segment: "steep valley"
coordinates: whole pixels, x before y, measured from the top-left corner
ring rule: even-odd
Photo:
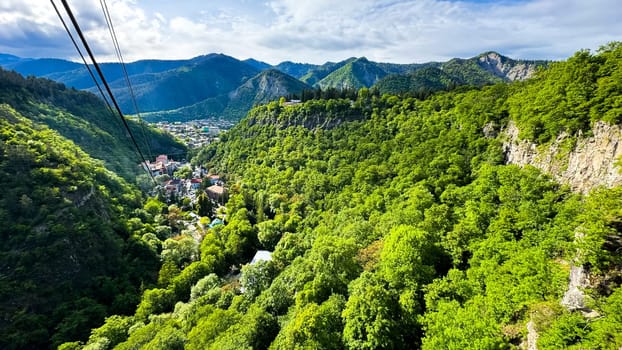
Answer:
[[[386,85],[387,89],[424,81],[439,88],[424,93],[384,93],[366,86],[330,97],[331,89],[294,103],[265,97],[282,90],[307,86],[282,72],[266,69],[227,93],[228,102],[238,99],[251,111],[217,141],[190,154],[192,166],[157,176],[160,192],[148,197],[108,168],[125,166],[111,158],[94,159],[105,130],[116,143],[125,136],[97,117],[95,96],[46,81],[5,72],[0,82],[0,175],[5,193],[0,199],[1,236],[0,253],[0,347],[10,349],[56,348],[63,349],[500,349],[615,349],[622,346],[622,194],[619,155],[622,90],[622,43],[611,43],[595,53],[580,51],[565,61],[529,68],[525,62],[514,65],[495,53],[420,68],[424,72]],[[345,77],[364,65],[367,78],[393,68],[354,58],[335,70]],[[290,64],[285,67],[299,75],[320,67]],[[178,144],[164,133],[160,142],[174,150]],[[469,87],[447,89],[461,78]],[[259,62],[248,62],[249,69],[266,68]],[[219,98],[219,108],[233,108]]]

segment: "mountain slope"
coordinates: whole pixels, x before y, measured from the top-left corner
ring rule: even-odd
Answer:
[[[315,86],[320,81],[326,77],[333,72],[353,61],[357,59],[353,57],[336,63],[332,62],[328,62],[307,72],[307,73],[300,78],[300,80],[310,85]]]
[[[42,58],[44,59],[19,59],[4,65],[5,70],[6,69],[14,70],[25,76],[34,75],[32,76],[42,77],[54,73],[73,71],[83,69],[87,73],[82,64],[60,59]]]
[[[42,123],[57,131],[65,137],[73,141],[93,157],[104,160],[109,168],[127,179],[133,179],[141,170],[136,166],[140,161],[133,148],[131,141],[122,126],[118,116],[112,114],[96,96],[90,93],[67,88],[63,85],[46,79],[25,78],[14,72],[8,72],[0,69],[0,103],[9,104],[21,114],[37,122]],[[128,122],[144,154],[150,158],[161,153],[176,154],[185,152],[186,147],[169,136],[147,126],[142,126],[130,120]]]
[[[534,75],[538,68],[542,68],[548,65],[548,61],[536,60],[515,60],[499,54],[495,52],[488,52],[479,55],[477,58],[473,58],[472,60],[477,59],[477,64],[482,68],[507,81],[524,80]]]
[[[273,67],[274,68],[296,78],[300,79],[305,76],[310,72],[314,70],[319,68],[321,66],[311,64],[303,63],[297,63],[289,61],[284,61]]]
[[[32,75],[50,79],[78,89],[89,89],[95,87],[94,83],[83,64],[59,59],[37,59],[21,58],[13,56],[8,60],[0,59],[0,65],[7,70],[13,70],[25,76]],[[142,60],[125,64],[126,68],[130,76],[148,73],[159,73],[200,62],[210,56],[200,56],[186,60]],[[111,82],[118,80],[123,79],[123,71],[120,63],[101,63],[100,66],[107,79]]]
[[[459,80],[438,68],[432,67],[426,67],[407,74],[393,74],[389,75],[384,78],[379,80],[374,86],[382,94],[386,93],[395,95],[403,93],[424,94],[448,89],[459,84]]]
[[[0,64],[5,65],[3,64],[8,64],[16,62],[22,59],[20,57],[8,54],[4,54],[0,53]]]
[[[381,68],[375,63],[368,61],[365,57],[351,61],[340,68],[332,72],[317,83],[317,85],[323,89],[331,88],[344,89],[358,89],[372,86],[374,83],[388,74],[386,71]]]
[[[185,66],[159,74],[145,74],[134,76],[132,80],[133,89],[136,97],[137,103],[142,112],[146,112],[173,109],[193,104],[210,97],[215,97],[233,90],[258,73],[258,70],[247,64],[225,55],[211,55],[199,63]],[[118,81],[111,84],[115,87],[114,92],[117,97],[122,108],[125,112],[134,113],[131,97],[122,81]]]
[[[532,76],[539,67],[544,67],[549,63],[546,61],[536,61],[514,60],[494,52],[487,52],[475,57],[467,59],[453,59],[447,62],[441,64],[441,69],[446,73],[458,79],[462,84],[478,86],[505,81],[523,80]]]
[[[311,87],[294,78],[275,69],[271,69],[263,72],[248,81],[234,91],[228,94],[229,102],[223,113],[225,117],[232,117],[239,116],[241,118],[254,106],[266,103],[273,100],[290,95],[300,95],[304,89],[311,89]]]
[[[258,73],[258,69],[228,56],[216,53],[187,60],[144,60],[125,64],[141,111],[150,111],[176,108],[192,104],[209,97],[213,97],[235,89],[245,81]],[[94,84],[84,65],[64,60],[50,59],[20,59],[16,61],[8,59],[1,63],[5,69],[10,69],[22,74],[49,78],[73,87],[97,93]],[[120,63],[104,63],[100,65],[117,98],[124,113],[136,113],[127,89]]]
[[[251,58],[241,61],[255,68],[259,71],[260,71],[272,68],[272,67],[270,64],[260,61]]]
[[[488,52],[469,59],[455,59],[442,63],[430,63],[412,67],[409,73],[392,74],[378,81],[375,86],[383,93],[399,94],[404,93],[418,94],[450,89],[459,85],[478,86],[520,80],[524,80],[533,76],[537,70],[547,66],[550,62],[538,61],[514,60],[494,52]]]
[[[250,79],[233,91],[216,97],[210,98],[189,106],[173,110],[148,113],[143,115],[143,119],[153,122],[164,120],[184,121],[193,119],[222,118],[233,120],[241,120],[254,105],[261,104],[287,96],[295,94],[300,95],[302,91],[311,87],[286,74],[274,69],[269,69],[262,72]]]
[[[0,277],[0,349],[43,349],[50,348],[70,339],[84,339],[88,328],[100,323],[108,314],[133,312],[141,283],[149,284],[154,282],[159,263],[154,252],[129,230],[126,221],[127,215],[140,205],[140,194],[119,177],[107,170],[100,161],[93,160],[77,146],[49,128],[32,122],[5,104],[0,104],[0,184],[4,191],[0,199]]]

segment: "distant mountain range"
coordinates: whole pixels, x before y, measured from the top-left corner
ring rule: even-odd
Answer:
[[[300,96],[303,90],[316,88],[355,89],[376,87],[380,92],[394,94],[428,92],[448,89],[461,85],[479,86],[505,81],[521,80],[532,76],[538,67],[548,65],[547,61],[514,60],[494,52],[487,52],[472,58],[417,64],[380,63],[353,57],[340,62],[330,62],[320,65],[285,61],[275,66],[254,59],[240,60],[221,54],[210,54],[186,60],[141,60],[126,65],[139,110],[147,121],[167,120],[171,121],[209,118],[240,119],[255,105],[277,99],[283,96]],[[98,92],[87,70],[82,64],[59,59],[33,59],[4,54],[0,54],[0,66],[27,76],[31,75],[51,79],[71,87]],[[121,66],[117,63],[103,63],[102,69],[124,113],[135,114],[136,110],[127,88]]]

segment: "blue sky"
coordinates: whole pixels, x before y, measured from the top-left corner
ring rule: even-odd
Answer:
[[[580,49],[595,49],[609,41],[622,40],[622,3],[618,0],[472,0],[466,1],[446,0],[107,0],[123,54],[127,61],[149,58],[173,59],[190,57],[215,52],[223,53],[242,59],[252,57],[273,64],[286,60],[314,63],[337,61],[354,56],[363,56],[376,61],[407,63],[449,59],[455,57],[471,57],[485,51],[493,50],[514,58],[551,59],[564,59]],[[75,59],[77,55],[47,0],[3,0],[0,4],[0,52],[26,57],[51,57]],[[69,0],[100,61],[113,60],[114,52],[105,26],[99,0]]]

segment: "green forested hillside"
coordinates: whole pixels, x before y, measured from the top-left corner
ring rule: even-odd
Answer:
[[[423,91],[437,91],[446,89],[457,85],[480,86],[517,80],[523,80],[531,76],[538,68],[547,66],[548,62],[540,61],[515,60],[493,52],[488,52],[468,59],[455,58],[446,62],[431,62],[420,64],[396,64],[371,62],[364,58],[350,59],[339,63],[339,66],[323,66],[323,70],[314,70],[301,79],[306,82],[324,88],[349,88],[376,87],[384,93],[399,94],[404,93],[419,94]],[[313,80],[306,78],[318,75],[321,71],[326,73]]]
[[[370,87],[376,82],[388,74],[386,70],[382,69],[377,63],[368,61],[366,58],[362,57],[349,62],[317,82],[316,85],[325,89],[330,87],[340,89],[359,89],[365,87]]]
[[[166,110],[187,106],[208,98],[217,96],[235,89],[260,71],[251,65],[222,54],[211,54],[186,60],[143,60],[126,64],[125,68],[129,75],[140,111],[144,112]],[[74,62],[56,59],[18,59],[13,62],[9,60],[0,63],[6,70],[14,70],[24,75],[48,78],[75,88],[86,89],[97,94],[96,86],[84,66]],[[125,81],[122,67],[117,63],[101,63],[101,68],[112,88],[124,113],[132,114],[136,112]]]
[[[163,266],[159,286],[145,291],[134,317],[110,317],[101,327],[93,330],[85,348],[148,349],[497,349],[516,348],[527,339],[527,326],[538,335],[539,349],[618,349],[622,344],[621,241],[622,189],[599,189],[587,196],[576,195],[533,167],[505,166],[501,139],[483,131],[485,125],[501,127],[512,119],[520,125],[537,124],[546,133],[577,130],[573,124],[558,123],[579,116],[541,113],[535,100],[515,100],[539,91],[579,111],[587,111],[590,120],[608,119],[616,113],[621,93],[615,78],[620,74],[621,44],[612,44],[594,55],[581,52],[531,81],[519,84],[500,84],[475,90],[435,94],[423,100],[387,95],[379,97],[361,89],[357,99],[312,101],[292,107],[273,103],[256,108],[220,142],[205,149],[193,160],[227,176],[231,191],[226,207],[226,224],[205,230],[201,245],[180,255],[162,252]],[[585,267],[592,276],[586,306],[599,314],[589,319],[579,311],[568,311],[558,303],[567,288],[571,264]],[[230,266],[247,263],[256,249],[273,250],[272,261],[242,266],[239,277]],[[66,343],[62,349],[82,348],[85,343]],[[581,88],[576,96],[575,87],[562,83],[572,80]],[[586,69],[594,74],[578,74]]]
[[[587,51],[579,51],[565,62],[551,64],[550,69],[542,72],[533,82],[520,84],[517,92],[508,101],[510,111],[514,116],[523,137],[542,143],[553,139],[563,131],[573,134],[580,130],[587,131],[591,123],[598,120],[603,120],[609,123],[618,124],[622,123],[622,51],[620,43],[612,43],[603,48],[600,54],[592,55]]]
[[[132,83],[138,106],[142,112],[147,112],[173,109],[193,104],[208,98],[215,97],[233,90],[260,72],[257,69],[232,57],[220,54],[208,55],[201,61],[157,74],[146,73],[132,77]],[[120,106],[126,114],[135,112],[131,99],[124,81],[119,80],[113,84],[113,89],[118,97]]]
[[[57,131],[63,136],[73,141],[91,156],[105,161],[108,168],[127,179],[133,179],[142,170],[137,165],[141,161],[124,129],[119,117],[108,110],[100,99],[90,93],[67,88],[63,85],[49,80],[31,77],[25,78],[16,73],[0,69],[0,103],[8,104],[24,116],[36,122],[44,124]],[[151,158],[158,154],[177,154],[186,150],[185,146],[171,137],[145,125],[142,126],[130,119],[128,122],[145,156]]]
[[[152,122],[163,120],[174,121],[184,121],[198,119],[221,118],[232,120],[238,120],[247,113],[254,106],[272,101],[288,95],[301,95],[303,90],[311,90],[310,86],[286,74],[274,69],[267,69],[248,80],[234,90],[222,95],[204,100],[189,106],[177,109],[143,114],[145,120]]]
[[[2,192],[0,199],[0,311],[0,349],[46,349],[72,339],[85,338],[90,328],[100,324],[106,315],[132,313],[140,296],[140,288],[155,282],[160,264],[156,253],[141,237],[143,226],[138,219],[127,221],[141,205],[141,194],[106,168],[104,163],[93,159],[77,146],[46,126],[34,123],[3,103],[0,107],[0,181]]]
[[[494,52],[488,52],[468,59],[453,59],[443,63],[427,63],[398,74],[391,74],[381,79],[373,86],[382,93],[397,94],[410,94],[416,96],[425,96],[433,92],[450,89],[460,86],[468,86],[475,87],[510,81],[523,80],[529,77],[539,69],[546,67],[550,63],[545,61],[538,61],[516,60],[506,57]]]
[[[284,61],[273,67],[274,68],[279,70],[289,75],[298,79],[302,78],[304,76],[308,73],[317,69],[321,66],[311,64],[303,63],[297,63],[289,61]]]
[[[383,94],[403,94],[408,93],[416,96],[419,95],[425,96],[434,92],[451,89],[459,85],[465,85],[457,78],[450,75],[438,68],[434,67],[426,67],[407,74],[392,74],[378,81],[373,87]]]
[[[314,86],[321,80],[336,70],[353,61],[357,59],[354,56],[345,60],[338,62],[327,62],[321,66],[315,67],[309,70],[302,76],[298,79],[310,85]]]
[[[301,95],[303,90],[311,89],[311,87],[294,78],[275,69],[270,69],[263,72],[249,80],[234,91],[229,94],[229,101],[227,106],[223,112],[224,116],[235,120],[237,116],[245,115],[254,106],[267,103],[276,99],[290,95]]]

